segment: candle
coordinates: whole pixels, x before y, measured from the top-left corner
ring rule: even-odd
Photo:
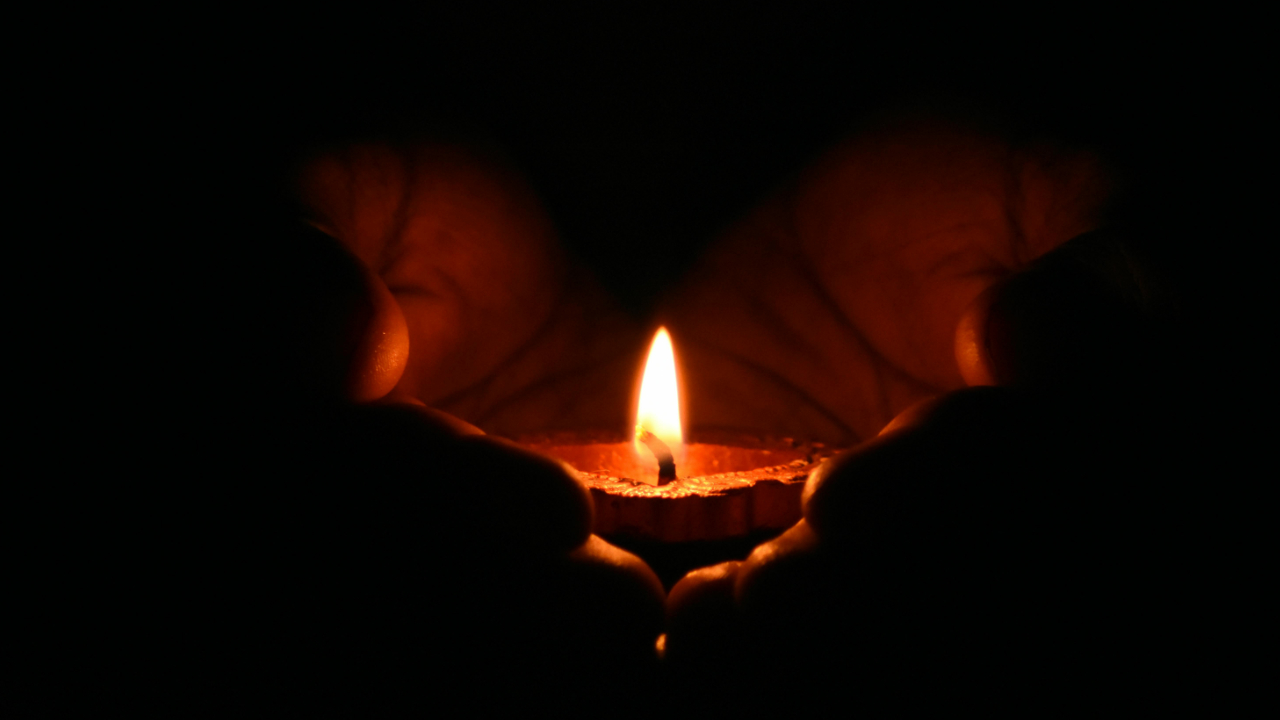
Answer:
[[[595,532],[612,540],[670,543],[729,540],[788,528],[801,518],[800,497],[810,470],[835,452],[820,443],[807,443],[788,438],[764,438],[705,430],[692,435],[686,444],[681,415],[682,405],[673,343],[665,327],[657,330],[643,372],[636,403],[634,432],[589,432],[521,438],[524,445],[567,462],[590,490],[595,504]]]

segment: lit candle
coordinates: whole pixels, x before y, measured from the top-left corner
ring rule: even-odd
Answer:
[[[695,435],[700,442],[685,442],[675,348],[668,332],[661,327],[652,341],[637,395],[634,431],[629,438],[619,433],[600,432],[521,439],[525,445],[569,463],[592,492],[596,510],[595,533],[608,537],[628,536],[647,541],[678,542],[738,539],[763,530],[783,530],[801,518],[800,497],[810,469],[836,452],[818,443],[706,433]]]
[[[681,406],[673,346],[668,331],[663,327],[658,330],[651,344],[644,370],[637,404],[635,448],[639,467],[638,478],[652,485],[661,485],[676,479],[675,468],[677,462],[683,463],[685,456],[680,410]],[[657,464],[652,473],[647,471],[644,458],[646,451],[651,454]]]

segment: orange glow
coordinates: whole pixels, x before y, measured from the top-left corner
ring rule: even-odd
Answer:
[[[680,401],[673,347],[668,331],[663,327],[658,330],[651,345],[642,380],[636,416],[637,429],[642,428],[652,433],[669,447],[678,462],[682,459],[684,450],[680,408]],[[638,456],[649,461],[645,463],[646,468],[654,456],[636,439],[633,444]]]

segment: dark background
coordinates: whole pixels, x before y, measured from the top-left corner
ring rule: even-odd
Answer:
[[[1101,150],[1126,180],[1126,212],[1185,230],[1190,219],[1220,217],[1247,183],[1224,168],[1242,166],[1256,93],[1250,85],[1249,46],[1205,18],[1128,18],[1060,8],[985,15],[823,4],[725,11],[701,7],[666,10],[618,5],[596,10],[470,5],[462,9],[433,4],[405,14],[320,12],[235,29],[208,49],[188,83],[198,88],[192,121],[201,137],[182,139],[185,147],[210,142],[210,177],[220,177],[230,204],[286,195],[290,164],[314,149],[355,140],[420,136],[454,139],[499,150],[525,172],[548,207],[568,247],[595,269],[627,309],[641,316],[664,286],[676,281],[709,239],[836,141],[879,113],[911,109],[959,116],[1015,136],[1050,138]],[[1186,239],[1158,243],[1190,248]]]
[[[1017,138],[1042,138],[1095,149],[1112,163],[1123,183],[1112,220],[1153,263],[1177,319],[1153,374],[1187,443],[1178,478],[1168,478],[1214,514],[1186,520],[1236,547],[1263,547],[1245,536],[1270,524],[1238,521],[1260,489],[1248,457],[1271,442],[1257,416],[1269,356],[1257,347],[1271,329],[1267,248],[1274,233],[1262,217],[1271,206],[1260,47],[1248,34],[1249,18],[1101,13],[1077,6],[988,14],[816,3],[735,10],[615,4],[605,9],[433,3],[407,13],[313,11],[286,18],[218,17],[191,21],[142,58],[151,79],[144,131],[179,172],[154,177],[180,209],[165,233],[198,253],[174,275],[185,282],[195,270],[197,298],[212,326],[181,305],[175,326],[196,336],[192,351],[178,356],[173,386],[193,425],[171,424],[165,432],[216,439],[193,457],[220,457],[247,416],[260,417],[275,433],[273,396],[296,368],[272,360],[281,333],[270,319],[291,261],[278,219],[294,220],[290,173],[310,152],[359,140],[427,137],[459,140],[502,153],[529,177],[574,254],[594,270],[625,309],[642,319],[662,290],[677,281],[712,238],[838,140],[884,112],[911,110],[956,116]],[[148,195],[116,215],[163,205]],[[208,258],[226,259],[228,274]]]
[[[209,509],[240,502],[225,481],[261,473],[238,427],[270,426],[282,414],[267,390],[280,379],[261,367],[272,346],[243,331],[277,297],[269,290],[289,259],[272,254],[279,215],[290,215],[290,174],[297,161],[316,149],[357,140],[425,135],[497,148],[528,175],[574,254],[595,270],[625,308],[640,317],[718,232],[811,162],[826,147],[881,112],[907,108],[959,115],[1016,136],[1051,138],[1100,150],[1126,181],[1116,220],[1136,229],[1175,283],[1185,320],[1187,383],[1221,396],[1184,414],[1201,443],[1177,480],[1191,498],[1186,526],[1221,538],[1210,561],[1223,577],[1253,578],[1263,523],[1238,522],[1257,493],[1257,474],[1237,473],[1250,420],[1232,412],[1252,400],[1261,375],[1242,368],[1242,348],[1263,330],[1233,297],[1271,237],[1249,219],[1264,207],[1261,104],[1268,87],[1257,80],[1260,48],[1234,29],[1250,19],[1124,17],[1067,6],[985,15],[814,4],[770,9],[662,9],[614,4],[603,10],[431,4],[409,14],[318,10],[288,18],[224,17],[149,18],[163,28],[138,45],[106,32],[107,53],[135,54],[130,67],[101,69],[99,58],[84,57],[76,67],[100,70],[115,105],[80,104],[73,115],[89,117],[89,144],[109,147],[127,170],[137,149],[156,150],[163,163],[146,184],[122,184],[115,165],[93,167],[76,191],[112,186],[123,195],[99,224],[126,248],[139,217],[160,216],[164,250],[145,265],[143,319],[161,347],[147,365],[172,366],[172,377],[142,379],[182,409],[157,415],[162,431],[123,438],[111,451],[142,455],[147,481],[109,502],[146,518],[135,525],[91,507],[102,537],[135,536],[140,558],[183,545],[154,538],[227,532],[228,518]],[[181,557],[137,571],[163,604]],[[161,275],[189,285],[192,304],[157,302],[151,280]],[[1238,626],[1234,588],[1205,581]],[[167,342],[172,331],[194,336],[194,346],[177,353]],[[86,627],[120,627],[104,599],[104,624],[89,618]],[[112,563],[134,555],[89,544]],[[136,126],[128,136],[111,131],[119,117]],[[111,579],[125,601],[132,608],[131,585]]]

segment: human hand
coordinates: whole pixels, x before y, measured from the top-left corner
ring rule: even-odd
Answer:
[[[532,193],[519,176],[502,165],[456,147],[433,144],[360,145],[314,158],[300,173],[301,196],[318,227],[338,239],[385,283],[407,320],[409,356],[396,390],[504,436],[589,427],[626,427],[635,360],[649,338],[619,313],[588,274],[572,266],[562,251],[551,224]]]
[[[557,342],[572,343],[567,327],[590,328],[581,315],[563,314],[568,290],[525,285],[486,275],[484,255],[441,267],[432,264],[432,247],[390,245],[386,275],[373,272],[343,243],[313,228],[296,228],[292,272],[281,279],[291,321],[282,326],[294,371],[270,412],[248,421],[261,426],[249,485],[231,483],[249,494],[237,511],[248,516],[241,529],[253,552],[230,551],[240,562],[228,582],[235,609],[226,613],[214,678],[236,678],[224,687],[259,690],[285,702],[348,707],[401,707],[462,689],[453,679],[493,676],[492,687],[528,698],[575,694],[588,702],[593,688],[580,688],[580,666],[589,660],[641,678],[654,669],[653,643],[661,628],[663,587],[644,562],[591,534],[593,510],[589,494],[564,465],[492,436],[403,392],[404,388],[478,398],[470,407],[501,407],[494,386],[527,390],[504,373],[555,386],[555,374],[587,360],[551,352]],[[473,243],[500,260],[527,239],[513,231]],[[486,380],[456,357],[471,351],[493,365]],[[460,192],[484,216],[484,193],[469,193],[441,180],[444,192]],[[517,349],[505,343],[507,329],[533,333]],[[428,216],[417,221],[448,236],[448,223]],[[447,353],[428,342],[432,322],[438,325]],[[380,191],[357,185],[352,196],[374,202]],[[548,411],[527,396],[513,405]],[[416,212],[430,214],[439,208],[425,200]],[[491,418],[532,417],[498,410]],[[535,314],[527,309],[561,293]],[[414,361],[418,347],[426,347],[426,360]],[[383,277],[402,283],[393,294]],[[467,384],[487,389],[468,395]]]
[[[744,708],[772,698],[788,704],[805,697],[865,706],[1033,700],[1076,686],[1102,691],[1106,674],[1126,672],[1131,692],[1182,657],[1154,627],[1169,609],[1151,603],[1170,586],[1153,557],[1140,571],[1131,564],[1144,536],[1167,530],[1152,512],[1152,481],[1176,445],[1164,403],[1150,392],[1161,377],[1160,289],[1120,237],[1095,233],[1062,242],[1087,226],[1101,199],[1096,164],[1077,158],[1064,178],[1025,158],[1018,192],[996,183],[998,160],[1016,156],[970,138],[943,135],[902,147],[900,138],[854,143],[795,193],[726,239],[711,262],[727,272],[683,293],[685,336],[712,338],[684,351],[694,402],[710,406],[704,424],[744,417],[760,430],[865,442],[814,471],[805,489],[803,521],[744,560],[694,571],[669,593],[666,653],[675,677],[699,667],[702,682],[738,687]],[[731,669],[768,663],[777,682],[744,687]],[[874,206],[863,195],[884,176],[901,194]],[[892,216],[904,196],[918,217]],[[903,162],[868,164],[867,157],[895,153]],[[1012,386],[954,391],[967,383]],[[952,210],[929,225],[934,207]],[[859,185],[853,171],[877,171]],[[683,688],[689,699],[701,697],[695,684]],[[764,418],[781,418],[784,428],[769,428]],[[904,179],[909,167],[929,172]]]
[[[983,293],[1069,239],[1094,227],[1111,186],[1099,158],[1046,145],[1020,146],[994,137],[934,123],[865,132],[831,152],[796,184],[728,233],[665,306],[665,320],[681,350],[692,425],[728,427],[848,444],[869,439],[902,410],[923,398],[964,387],[966,377],[981,374],[979,355],[966,345],[957,364],[957,325]]]
[[[925,402],[906,411],[877,437],[825,464],[809,478],[803,502],[805,519],[746,558],[691,572],[672,588],[668,598],[665,655],[680,701],[715,708],[778,709],[839,706],[878,710],[1001,706],[1027,708],[1092,705],[1108,697],[1146,698],[1161,704],[1196,695],[1208,680],[1205,630],[1195,612],[1215,590],[1204,588],[1188,559],[1200,548],[1186,544],[1174,465],[1181,456],[1166,445],[1151,446],[1139,428],[1134,438],[1108,431],[1105,422],[1086,425],[1072,408],[1026,392],[1004,388],[972,388]],[[745,682],[743,668],[769,668],[768,681]]]
[[[341,409],[310,425],[314,430],[290,456],[306,458],[288,468],[306,479],[286,484],[292,510],[264,544],[286,572],[282,596],[294,599],[283,615],[287,654],[261,670],[266,678],[291,680],[293,690],[321,681],[325,692],[313,699],[323,706],[407,708],[474,692],[474,679],[483,676],[496,694],[516,694],[534,704],[571,696],[590,703],[607,690],[610,700],[637,701],[609,686],[583,685],[583,663],[602,662],[615,671],[643,679],[656,670],[652,643],[661,629],[663,587],[644,562],[590,533],[593,511],[588,493],[561,463],[484,434],[452,417],[408,401]]]

